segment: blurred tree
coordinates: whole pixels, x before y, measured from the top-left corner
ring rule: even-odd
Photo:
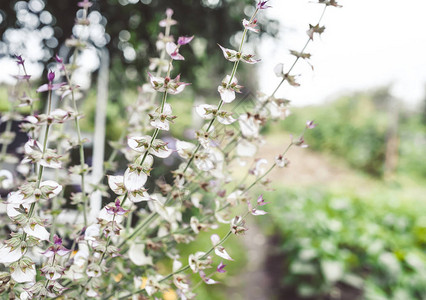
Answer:
[[[255,0],[193,0],[171,1],[149,0],[93,0],[91,11],[91,29],[89,37],[94,46],[100,48],[106,46],[110,53],[113,74],[112,81],[115,85],[109,88],[120,90],[127,85],[140,84],[146,77],[145,70],[149,62],[148,58],[156,55],[155,41],[160,30],[158,23],[164,16],[165,9],[169,7],[175,11],[174,18],[180,22],[171,32],[175,35],[194,35],[199,39],[195,46],[182,50],[183,54],[187,51],[193,51],[194,55],[185,55],[187,61],[179,65],[175,71],[183,73],[186,81],[191,81],[196,88],[204,88],[206,78],[225,74],[226,63],[218,63],[221,55],[216,43],[232,47],[232,37],[242,28],[240,20],[253,12]],[[0,46],[0,56],[15,54],[19,50],[29,46],[21,31],[21,39],[12,36],[13,30],[20,28],[27,32],[34,31],[41,36],[43,53],[35,59],[45,63],[59,50],[66,40],[78,29],[74,26],[77,1],[37,0],[21,1],[13,0],[0,3],[0,35],[3,41]],[[274,36],[278,31],[277,21],[269,20],[262,16],[261,20],[263,32]],[[251,35],[250,39],[258,39],[258,36]]]

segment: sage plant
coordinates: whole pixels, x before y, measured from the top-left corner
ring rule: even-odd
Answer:
[[[16,60],[23,74],[16,75],[17,84],[11,94],[12,110],[2,116],[2,121],[8,123],[2,136],[1,160],[17,164],[14,173],[6,169],[0,170],[1,189],[9,191],[2,218],[5,235],[0,247],[0,262],[2,266],[0,293],[19,299],[64,298],[127,299],[141,295],[154,299],[168,292],[181,299],[193,299],[200,284],[219,284],[215,274],[226,272],[225,266],[234,260],[225,244],[229,237],[246,233],[249,216],[260,217],[267,214],[268,203],[259,192],[267,189],[270,182],[266,177],[272,169],[290,165],[286,155],[291,146],[305,148],[304,133],[318,125],[308,120],[300,136],[292,138],[271,164],[258,153],[258,147],[266,142],[260,132],[269,121],[286,119],[289,112],[289,101],[274,96],[285,81],[291,86],[299,86],[291,72],[300,59],[308,61],[311,55],[304,50],[317,34],[322,34],[325,28],[320,24],[327,6],[340,7],[335,1],[318,0],[325,7],[317,24],[309,25],[307,42],[300,51],[290,51],[296,58],[287,70],[283,64],[276,65],[274,72],[281,80],[271,94],[257,93],[252,107],[248,107],[242,112],[233,111],[233,103],[244,90],[237,77],[240,62],[253,65],[261,60],[244,49],[247,34],[259,34],[258,15],[271,8],[270,1],[257,1],[251,18],[242,20],[243,33],[237,50],[225,45],[217,46],[230,70],[217,85],[218,104],[197,104],[194,111],[205,123],[199,128],[195,128],[194,140],[170,139],[170,129],[176,118],[169,100],[190,86],[185,80],[185,74],[176,74],[173,67],[186,61],[180,50],[191,43],[195,36],[180,36],[176,39],[171,33],[173,27],[179,23],[173,19],[174,10],[168,9],[159,24],[164,31],[159,34],[156,43],[158,57],[151,58],[146,83],[139,88],[137,100],[128,108],[127,123],[110,157],[105,159],[106,171],[104,181],[114,196],[103,195],[107,204],[92,219],[88,200],[95,191],[104,191],[102,182],[95,186],[87,184],[91,169],[86,162],[80,120],[83,116],[77,105],[79,87],[75,82],[74,74],[79,56],[90,44],[83,33],[72,37],[65,42],[72,54],[68,63],[65,58],[55,55],[56,71],[49,70],[45,82],[33,92],[23,56],[16,55]],[[21,129],[29,137],[23,148],[23,159],[19,162],[7,154],[7,147],[14,138],[11,128],[12,120],[21,121]],[[147,188],[146,183],[153,175],[153,169],[171,155],[180,160],[179,166],[171,171],[173,181],[155,178],[155,187]],[[211,231],[211,243],[186,257],[181,256],[176,244],[193,242],[202,231]],[[75,23],[83,32],[90,23],[88,17],[92,3],[88,0],[77,3],[83,12]],[[68,200],[77,207],[75,220],[71,223],[61,218],[61,210]],[[80,190],[66,200],[64,190],[77,176]],[[36,112],[33,104],[35,94],[45,105],[45,113]],[[115,160],[121,155],[127,160],[127,168],[123,170],[116,169]],[[168,273],[158,270],[157,265],[170,259],[172,266]],[[73,148],[78,148],[79,164],[73,165],[69,155]],[[228,224],[229,230],[223,237],[214,232],[220,224]],[[17,114],[21,105],[30,107],[28,116]],[[57,93],[61,100],[57,107],[53,107],[52,94]],[[194,284],[189,275],[192,271],[200,279]],[[74,135],[62,129],[66,125],[76,130]],[[246,174],[241,178],[236,170],[242,170]]]

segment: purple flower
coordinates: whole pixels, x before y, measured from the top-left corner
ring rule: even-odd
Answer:
[[[55,57],[56,62],[60,63],[61,65],[63,63],[63,59],[59,57],[60,56],[56,54]]]
[[[55,73],[53,71],[49,70],[49,72],[47,76],[49,82],[46,84],[41,85],[36,91],[40,93],[40,92],[51,91],[56,90],[60,88],[67,83],[64,82],[62,83],[53,84],[53,81],[55,77]]]
[[[171,8],[167,8],[166,11],[166,16],[169,18],[171,18],[174,12]]]
[[[31,77],[31,75],[13,75],[13,77],[19,80],[29,80]]]
[[[107,213],[111,215],[122,215],[126,213],[127,211],[128,210],[124,210],[120,205],[120,201],[118,198],[115,203],[115,207],[113,206],[106,207]]]
[[[84,0],[80,2],[79,1],[77,5],[80,7],[84,8],[85,9],[86,9],[92,6],[92,3],[88,0]]]
[[[257,200],[257,202],[258,206],[262,206],[267,204],[270,202],[265,202],[264,197],[263,199],[263,195],[260,195]]]
[[[308,120],[306,123],[306,128],[308,129],[312,129],[316,127],[317,125],[318,127],[318,124],[314,124],[314,121],[313,120],[311,121]]]
[[[270,0],[265,0],[267,1],[259,1],[257,5],[257,9],[266,9],[272,7],[268,5],[265,4]]]
[[[49,83],[52,83],[55,77],[55,73],[52,71],[50,69],[47,76]]]
[[[42,254],[49,258],[55,256],[53,255],[58,254],[59,256],[63,256],[69,253],[71,250],[66,249],[63,245],[62,247],[62,239],[60,238],[56,235],[55,234],[53,238],[54,240],[54,245],[50,246],[45,252],[42,252]]]
[[[217,267],[216,271],[220,273],[224,273],[226,272],[225,268],[226,266],[227,265],[223,264],[223,262],[220,262],[220,263]]]
[[[190,43],[194,37],[195,36],[185,37],[187,36],[182,36],[178,38],[178,44],[180,45],[184,45]]]
[[[21,55],[15,55],[15,57],[17,61],[16,61],[18,65],[24,65],[25,60],[23,59]]]

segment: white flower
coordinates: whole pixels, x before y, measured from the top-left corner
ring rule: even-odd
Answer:
[[[150,256],[146,256],[144,252],[145,248],[145,244],[137,244],[133,243],[130,248],[128,252],[130,260],[136,265],[138,266],[147,265],[151,265],[153,264],[152,257]]]
[[[236,152],[238,156],[243,157],[252,157],[256,154],[257,150],[257,146],[253,143],[250,142],[246,139],[240,139],[238,142],[236,149]]]
[[[226,75],[226,76],[218,87],[218,91],[220,94],[221,100],[226,103],[231,103],[235,98],[235,92],[240,93],[240,88],[241,90],[242,86],[238,85],[238,81],[236,77],[234,76],[231,81],[231,77],[230,75]]]
[[[239,202],[239,201],[243,199],[242,193],[243,194],[241,190],[238,190],[233,192],[227,196],[226,201],[232,205],[233,206],[237,205]]]
[[[141,190],[146,182],[148,176],[141,170],[134,169],[134,170],[127,168],[124,174],[124,179],[123,179],[126,190],[132,192]]]
[[[194,144],[184,141],[177,140],[176,143],[176,147],[178,155],[184,159],[189,159],[191,156],[196,147]]]
[[[10,189],[13,185],[13,176],[11,172],[7,170],[0,170],[0,189]]]
[[[215,234],[211,235],[211,241],[213,245],[215,248],[215,254],[224,259],[234,261],[226,251],[224,247],[220,245],[218,245],[220,241],[220,239],[219,235]]]
[[[108,178],[108,184],[110,188],[115,194],[119,195],[123,195],[126,191],[126,189],[124,185],[124,176],[113,176],[109,175]]]
[[[21,214],[18,210],[20,207],[21,206],[25,208],[23,209],[29,210],[31,205],[32,204],[22,203],[23,204],[17,203],[11,203],[6,205],[7,213],[8,217],[12,219]]]
[[[50,236],[49,232],[42,226],[38,224],[36,224],[33,226],[32,226],[28,224],[22,229],[29,235],[35,237],[41,240],[49,240],[49,236]]]
[[[265,171],[263,167],[261,166],[266,165],[267,165],[268,161],[265,159],[257,159],[255,163],[255,167],[254,168],[250,170],[250,173],[257,177],[258,177],[264,174]]]
[[[273,70],[277,77],[283,77],[285,73],[284,72],[284,64],[280,63],[276,65]]]
[[[12,250],[9,246],[3,245],[0,248],[0,263],[7,264],[15,262],[19,260],[23,255],[22,251],[20,247],[17,248]]]
[[[260,121],[255,118],[256,117],[248,113],[240,115],[239,120],[240,129],[243,136],[247,138],[253,138],[258,136],[259,135],[260,125]]]
[[[60,185],[56,182],[52,180],[49,180],[41,182],[40,187],[41,190],[43,194],[44,195],[49,199],[50,199],[58,195],[62,190],[62,186]]]
[[[20,266],[15,267],[12,273],[11,274],[11,278],[12,276],[13,280],[19,283],[30,282],[35,282],[36,271],[33,263],[23,269],[20,268]]]
[[[157,139],[153,141],[151,146],[150,146],[152,137],[148,136],[143,136],[139,137],[133,136],[128,139],[128,144],[130,148],[138,152],[143,153],[144,153],[149,149],[149,153],[161,158],[165,158],[169,156],[172,152],[172,150],[167,147],[167,143],[159,139]]]
[[[157,129],[168,131],[170,128],[170,122],[172,122],[176,117],[172,115],[172,109],[170,104],[166,103],[165,102],[164,107],[162,113],[159,107],[156,109],[155,113],[151,114],[150,117],[152,119],[150,123],[154,128],[159,128]]]
[[[128,199],[134,203],[136,203],[144,201],[148,201],[152,200],[152,199],[148,193],[144,190],[138,190],[140,191],[136,191],[128,192]]]

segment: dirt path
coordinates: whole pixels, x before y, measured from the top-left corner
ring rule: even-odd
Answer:
[[[346,189],[356,189],[362,186],[371,185],[372,179],[350,168],[344,161],[326,154],[321,154],[313,151],[308,148],[302,148],[293,146],[288,152],[286,156],[290,161],[289,167],[283,168],[277,168],[270,173],[269,177],[273,182],[274,186],[282,185],[289,187],[299,187],[315,185],[336,188],[343,187]],[[259,153],[271,163],[273,162],[276,155],[283,152],[290,140],[288,136],[276,136],[268,137],[266,144],[260,148]]]

